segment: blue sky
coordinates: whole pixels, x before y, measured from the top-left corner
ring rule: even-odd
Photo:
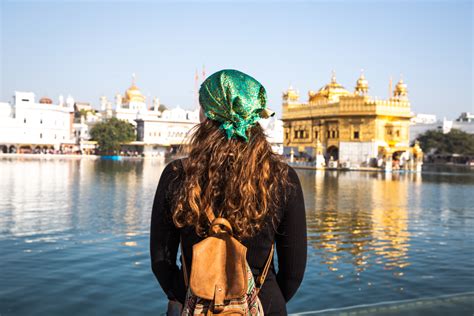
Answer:
[[[1,64],[0,101],[10,101],[14,90],[35,92],[38,97],[48,95],[56,101],[59,94],[71,94],[79,101],[91,102],[97,108],[101,94],[111,98],[118,92],[123,93],[130,84],[132,73],[136,73],[138,86],[146,96],[158,96],[163,104],[193,108],[194,72],[205,64],[207,75],[224,68],[239,69],[257,78],[267,89],[270,107],[281,114],[281,92],[291,84],[300,91],[301,99],[307,100],[307,90],[317,90],[329,81],[332,69],[336,71],[338,81],[352,91],[362,67],[369,82],[371,95],[387,99],[390,75],[397,82],[401,73],[408,86],[413,111],[455,118],[463,111],[473,111],[473,6],[471,1],[271,1],[220,2],[200,1],[187,2],[117,1],[1,1]]]

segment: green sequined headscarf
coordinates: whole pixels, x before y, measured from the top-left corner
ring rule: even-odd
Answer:
[[[205,114],[209,119],[217,121],[221,123],[220,128],[224,130],[228,139],[235,138],[239,136],[248,141],[246,133],[249,127],[255,125],[258,120],[262,118],[267,118],[274,115],[274,112],[266,108],[267,98],[265,89],[257,80],[246,74],[236,70],[221,70],[208,77],[202,84],[199,91],[199,102]]]

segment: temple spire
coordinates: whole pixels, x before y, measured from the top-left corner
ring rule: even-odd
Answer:
[[[392,76],[390,76],[389,83],[389,98],[392,98],[393,96],[393,81]]]
[[[196,68],[195,72],[194,93],[194,105],[195,109],[199,109],[199,78],[198,69]]]
[[[364,69],[361,69],[360,77],[359,78],[356,83],[355,92],[356,94],[361,95],[367,95],[369,87],[368,82],[365,78],[364,71]]]
[[[331,83],[336,83],[336,74],[335,70],[332,70]]]

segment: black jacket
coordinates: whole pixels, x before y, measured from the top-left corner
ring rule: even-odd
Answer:
[[[289,167],[289,182],[293,184],[288,191],[288,197],[286,205],[277,210],[280,220],[276,233],[272,224],[266,225],[264,229],[255,236],[242,242],[247,248],[247,260],[255,277],[260,274],[270,251],[272,243],[276,243],[276,254],[278,265],[278,272],[272,264],[259,295],[266,315],[286,315],[286,304],[296,292],[302,281],[306,265],[307,249],[305,209],[303,195],[299,179],[293,168]],[[152,210],[150,244],[151,259],[152,269],[161,286],[169,299],[184,302],[186,290],[182,271],[176,262],[181,236],[187,267],[191,271],[192,246],[202,240],[191,227],[177,229],[172,222],[169,190],[172,181],[174,185],[183,179],[184,173],[181,161],[175,160],[168,164],[163,171],[156,192]],[[177,175],[173,170],[173,165],[178,167]]]

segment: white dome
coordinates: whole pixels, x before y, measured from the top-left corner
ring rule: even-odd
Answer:
[[[177,120],[186,120],[186,111],[178,106],[178,107],[172,109],[171,112],[171,118]]]
[[[161,117],[161,118],[166,119],[170,119],[171,117],[171,111],[169,110],[164,110],[163,112],[162,110]]]

